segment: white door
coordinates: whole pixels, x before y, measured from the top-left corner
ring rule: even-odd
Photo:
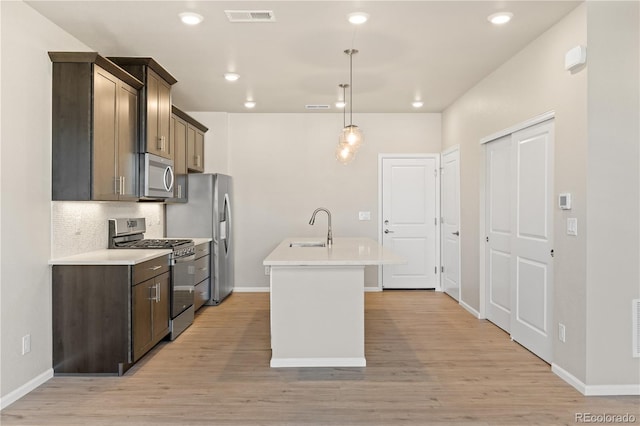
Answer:
[[[485,270],[486,318],[509,333],[511,329],[511,245],[512,233],[511,216],[513,185],[513,169],[515,164],[513,160],[511,134],[486,145],[486,187],[485,191],[486,221],[486,265]]]
[[[442,202],[442,224],[441,228],[442,254],[441,282],[443,291],[456,300],[460,300],[460,215],[459,208],[460,204],[459,191],[459,150],[457,147],[442,154],[441,184],[442,190],[441,198]]]
[[[552,229],[553,184],[552,180],[553,164],[553,121],[548,121],[512,134],[517,164],[517,174],[514,180],[516,189],[512,211],[512,222],[513,226],[511,274],[512,288],[511,332],[512,338],[546,361],[551,363],[553,338],[552,327],[553,276]]]
[[[553,255],[552,251],[553,173],[553,121],[549,120],[488,143],[486,147],[486,186],[485,190],[486,220],[486,315],[488,319],[510,333],[513,339],[547,362],[552,361],[552,347]]]
[[[382,267],[382,288],[424,289],[429,288],[440,289],[438,265],[439,254],[438,215],[438,156],[432,156],[401,158],[381,158],[382,202],[381,222],[382,244],[398,255],[407,259],[407,264]]]

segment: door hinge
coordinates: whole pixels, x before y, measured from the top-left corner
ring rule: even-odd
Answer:
[[[438,177],[437,176],[438,174],[438,170],[436,169],[434,169],[434,176]]]
[[[486,237],[486,241],[488,244],[489,240],[489,238],[487,235]]]
[[[444,270],[444,266],[441,266],[441,271],[443,274]]]
[[[434,267],[434,274],[437,274],[437,267],[438,266]]]
[[[437,219],[437,218],[434,218],[434,225],[437,226],[437,222],[438,224]]]

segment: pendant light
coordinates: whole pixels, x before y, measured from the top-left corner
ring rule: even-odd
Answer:
[[[358,50],[354,49],[348,49],[343,52],[349,56],[349,85],[348,85],[350,92],[349,98],[350,118],[350,124],[344,127],[340,136],[340,143],[346,143],[353,151],[357,151],[363,142],[363,135],[361,131],[357,126],[353,124],[353,96],[352,91],[353,67],[352,63],[353,55],[358,53]]]
[[[342,140],[342,134],[336,148],[335,155],[337,160],[343,164],[346,165],[350,163],[354,160],[355,156],[356,150],[354,149]],[[349,87],[349,84],[339,84],[339,87],[343,89],[343,94],[342,98],[343,102],[346,102],[346,88]],[[343,109],[343,128],[346,128],[346,106]]]

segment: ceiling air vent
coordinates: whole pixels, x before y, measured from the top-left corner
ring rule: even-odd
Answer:
[[[305,108],[309,110],[326,110],[330,108],[330,106],[328,105],[310,104],[306,105],[305,104]]]
[[[275,22],[275,16],[273,11],[267,10],[225,10],[225,13],[228,18],[230,22]]]

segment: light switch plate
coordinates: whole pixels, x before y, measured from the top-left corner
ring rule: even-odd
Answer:
[[[578,235],[577,224],[577,218],[567,218],[567,235],[577,236]]]
[[[362,221],[370,221],[371,219],[371,213],[368,211],[363,211],[359,212],[359,220]]]

